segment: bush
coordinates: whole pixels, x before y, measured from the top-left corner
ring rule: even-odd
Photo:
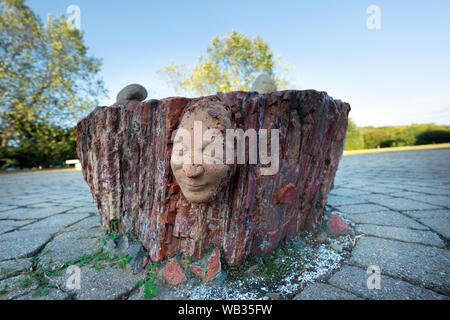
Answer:
[[[27,133],[12,141],[11,146],[4,148],[0,148],[0,158],[4,160],[1,169],[4,169],[9,166],[17,166],[21,168],[36,168],[41,166],[45,168],[56,165],[62,165],[65,160],[77,158],[76,151],[76,143],[75,128],[64,128],[45,122],[32,125]]]
[[[443,143],[450,142],[450,131],[438,130],[430,130],[432,131],[427,131],[420,133],[417,137],[415,145],[431,144],[438,143]]]

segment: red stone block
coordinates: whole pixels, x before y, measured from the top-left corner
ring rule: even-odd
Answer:
[[[176,258],[171,258],[167,263],[161,271],[161,275],[168,285],[172,286],[176,286],[183,282],[187,280],[183,269],[178,262]]]
[[[219,249],[215,248],[212,253],[208,260],[207,264],[207,268],[206,275],[204,281],[207,282],[213,279],[221,270],[220,253]]]
[[[339,215],[335,214],[332,214],[328,216],[327,225],[330,229],[335,235],[340,234],[348,230],[348,225]]]

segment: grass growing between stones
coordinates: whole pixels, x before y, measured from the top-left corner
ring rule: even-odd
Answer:
[[[148,299],[153,298],[151,297],[157,296],[156,285],[154,282],[156,278],[158,273],[157,268],[157,264],[150,264],[149,270],[147,272],[147,276],[145,279],[138,282],[138,287],[143,287],[144,295],[145,298]]]
[[[70,266],[75,265],[80,267],[89,266],[97,270],[101,270],[107,266],[112,267],[117,265],[123,269],[130,262],[131,257],[127,255],[116,256],[106,251],[99,251],[84,255],[73,261],[68,261],[60,265],[55,265],[50,257],[50,266],[47,266],[40,264],[40,259],[49,252],[45,250],[32,258],[32,267],[29,269],[25,269],[20,272],[13,274],[21,276],[18,280],[14,281],[11,288],[6,287],[0,291],[0,295],[4,295],[8,293],[7,289],[11,290],[17,286],[21,287],[22,289],[33,288],[32,296],[47,296],[50,289],[61,289],[56,281],[51,278],[61,276],[63,271]],[[7,276],[11,276],[11,274],[7,274]]]

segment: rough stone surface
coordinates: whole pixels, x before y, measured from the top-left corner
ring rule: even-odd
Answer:
[[[364,298],[379,300],[406,300],[429,299],[446,299],[446,297],[430,290],[415,286],[407,282],[381,274],[380,277],[380,285],[381,289],[368,289],[367,284],[367,280],[370,275],[363,269],[351,266],[346,266],[334,275],[332,277],[328,282],[336,287],[344,289]]]
[[[0,260],[5,260],[9,259],[29,257],[34,254],[49,241],[52,239],[52,232],[48,232],[43,230],[38,231],[40,232],[17,231],[0,235]]]
[[[147,97],[147,93],[146,89],[142,86],[138,84],[130,84],[122,89],[117,95],[117,96],[116,100],[120,102],[121,101],[132,100],[139,101],[143,101]]]
[[[450,156],[450,149],[434,150],[348,156],[344,156],[339,166],[332,193],[328,198],[328,204],[335,207],[357,204],[377,204],[386,210],[367,213],[349,214],[345,217],[361,224],[401,227],[413,231],[430,229],[434,233],[442,235],[449,234],[448,221],[449,207],[443,202],[438,203],[443,209],[421,209],[421,202],[431,205],[438,204],[426,202],[434,195],[450,199],[450,171],[446,169]],[[318,290],[305,289],[303,295],[309,294],[311,299],[322,298],[332,299],[336,297],[336,287],[359,298],[378,299],[448,299],[449,275],[448,249],[396,240],[388,240],[364,236],[356,240],[350,263],[358,267],[340,266],[340,270],[328,280],[321,278],[329,286],[317,285]],[[87,213],[96,211],[88,186],[78,171],[59,172],[25,172],[0,175],[0,212],[9,212],[7,221],[0,217],[0,225],[15,221],[27,223],[35,223],[46,217],[64,212]],[[145,299],[142,288],[136,288],[137,281],[146,278],[145,274],[133,275],[130,269],[109,268],[101,273],[101,279],[91,283],[92,276],[99,273],[88,265],[82,269],[81,290],[70,293],[69,298],[104,299]],[[11,236],[12,232],[0,236],[0,256],[9,256],[10,260],[0,260],[0,267],[11,273],[31,266],[31,258],[21,258],[17,256],[29,251],[20,249],[23,245],[31,247],[30,255],[36,256],[39,252],[29,243],[24,243],[27,238],[38,244],[45,243],[47,239],[37,240],[33,230],[23,230],[8,239],[6,247],[3,236]],[[42,249],[51,248],[69,251],[84,245],[72,246],[71,241],[77,242],[77,236],[89,238],[99,231],[99,216],[84,219],[64,229]],[[2,295],[0,299],[65,299],[68,292],[52,289],[46,297],[32,297],[32,286],[26,290],[18,286],[8,288],[8,295]],[[381,291],[369,291],[364,287],[368,276],[366,269],[368,263],[382,266]],[[182,291],[171,289],[158,280],[157,285],[158,295],[151,299],[186,299],[190,297],[186,292],[193,293],[196,287]],[[409,211],[396,212],[385,207],[381,195],[414,200]],[[213,281],[203,284],[205,290],[196,290],[193,296],[203,300],[213,296],[218,289],[227,287]],[[252,273],[257,266],[249,269],[248,289],[239,295],[232,289],[227,298],[253,299]],[[9,276],[6,280],[0,273],[0,289],[7,283],[11,283],[21,278]],[[80,247],[78,253],[90,254],[87,246],[85,251]],[[67,276],[64,272],[60,283],[64,286]],[[74,236],[62,237],[65,232]],[[45,263],[46,254],[39,261]],[[13,242],[21,245],[8,246]],[[190,285],[189,279],[184,285]]]
[[[30,259],[24,258],[20,259],[8,260],[0,262],[0,270],[9,274],[13,274],[17,272],[21,271],[25,269],[30,269],[32,265]],[[2,273],[0,273],[0,279],[4,278],[6,276]]]
[[[376,212],[363,214],[353,215],[349,215],[347,218],[358,224],[368,224],[375,225],[392,226],[412,229],[425,230],[430,230],[427,227],[397,212],[387,211],[382,212]]]
[[[139,274],[135,275],[125,268],[113,267],[106,267],[103,269],[97,270],[89,266],[80,268],[81,281],[80,284],[80,289],[68,289],[66,285],[72,273],[65,273],[56,279],[60,288],[71,295],[77,300],[113,300],[125,298],[134,290],[137,288],[138,281],[144,278],[144,274]]]
[[[450,295],[450,254],[448,250],[421,245],[413,243],[406,243],[397,241],[364,236],[358,241],[358,245],[353,249],[351,261],[363,266],[376,265],[380,267],[382,271],[389,275],[403,279],[407,279],[415,284],[419,284],[427,288],[432,288],[446,295]]]
[[[450,210],[439,210],[435,211],[409,211],[404,213],[407,215],[416,218],[422,223],[441,235],[447,239],[450,239]]]
[[[220,255],[220,251],[216,248],[215,248],[208,259],[207,266],[206,274],[204,280],[207,282],[212,280],[216,275],[220,273],[221,269]]]
[[[120,232],[134,231],[148,252],[153,261],[162,261],[179,251],[185,256],[200,258],[212,247],[220,248],[227,263],[233,265],[239,264],[251,253],[263,255],[273,251],[283,239],[290,239],[303,230],[314,231],[321,222],[321,214],[341,156],[350,106],[340,101],[331,99],[326,93],[312,90],[301,91],[281,91],[265,94],[258,94],[254,92],[233,92],[192,99],[182,98],[171,98],[141,102],[131,101],[116,104],[111,107],[99,107],[77,124],[77,151],[83,167],[83,175],[89,185],[101,219],[103,230],[111,230],[113,220],[117,220]],[[212,101],[218,101],[231,110],[232,120],[237,127],[244,129],[280,129],[280,164],[279,173],[273,176],[260,175],[260,166],[246,164],[237,166],[231,183],[217,194],[216,200],[207,204],[192,204],[185,199],[171,171],[169,162],[172,149],[171,136],[187,109]],[[295,187],[295,195],[290,203],[278,203],[274,197],[279,188],[291,182]]]
[[[364,234],[384,238],[404,241],[407,242],[418,243],[427,245],[431,245],[443,248],[445,247],[445,243],[440,239],[438,235],[432,232],[428,231],[417,230],[413,230],[391,226],[385,226],[369,225],[363,224],[356,227],[356,232]]]
[[[332,233],[336,235],[341,234],[348,230],[348,225],[339,215],[335,214],[331,214],[327,216],[326,215],[327,225]]]
[[[187,280],[183,269],[178,262],[176,258],[171,258],[164,267],[161,271],[161,275],[168,285],[172,286],[176,286]]]
[[[319,283],[315,283],[310,285],[304,289],[301,293],[294,297],[294,300],[361,300],[361,298],[347,291],[331,286],[327,284]]]

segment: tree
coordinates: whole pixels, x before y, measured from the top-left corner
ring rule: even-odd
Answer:
[[[364,149],[364,139],[363,139],[361,131],[352,120],[350,117],[348,120],[347,134],[346,137],[345,150],[357,150]]]
[[[75,124],[75,120],[79,119],[88,110],[98,103],[96,98],[106,93],[102,83],[98,76],[100,70],[101,60],[87,55],[87,48],[84,43],[82,33],[71,26],[64,17],[50,17],[46,28],[29,7],[24,4],[24,0],[0,0],[0,126],[1,152],[5,153],[6,147],[10,144],[17,146],[27,138],[29,143],[37,138],[36,128],[44,126],[49,130],[59,128],[63,130]]]
[[[188,95],[205,95],[238,90],[249,90],[253,82],[260,73],[266,73],[273,77],[279,88],[286,88],[288,83],[275,74],[275,70],[281,63],[281,58],[275,59],[273,53],[270,49],[267,43],[258,37],[252,39],[236,31],[234,31],[222,39],[220,36],[214,37],[206,51],[206,54],[200,55],[197,65],[189,72],[184,64],[177,64],[173,61],[167,66],[159,71],[165,78],[168,83],[173,86],[177,94]],[[289,66],[285,65],[284,69],[289,71]]]

